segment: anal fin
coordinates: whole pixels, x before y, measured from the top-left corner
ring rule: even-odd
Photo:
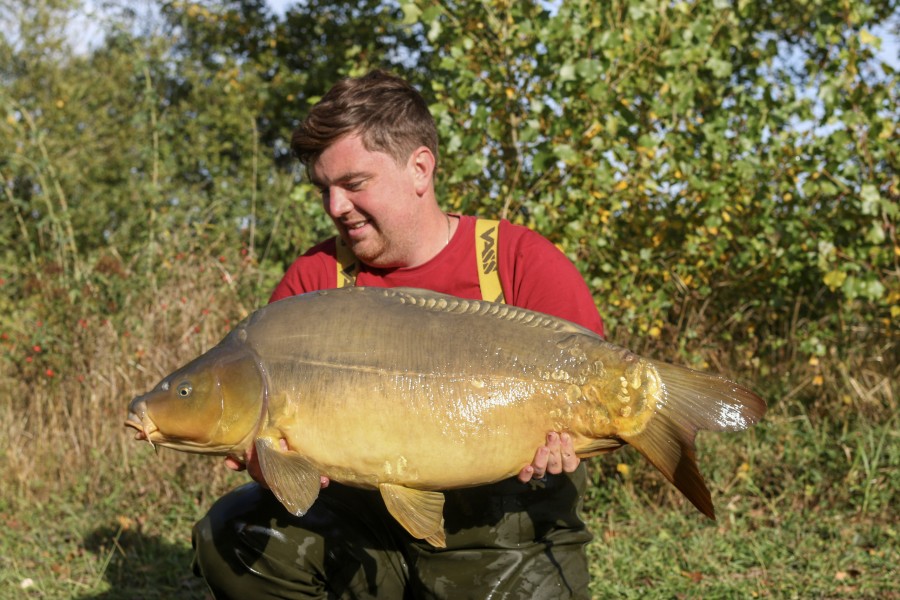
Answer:
[[[391,515],[414,537],[425,540],[433,546],[440,548],[446,547],[443,513],[444,493],[418,490],[394,484],[383,483],[379,485],[380,492]]]
[[[583,459],[614,451],[624,445],[623,441],[613,438],[597,438],[589,441],[586,445],[576,448],[576,453],[578,457]]]

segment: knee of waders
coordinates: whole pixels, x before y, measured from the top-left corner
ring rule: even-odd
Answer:
[[[230,492],[218,500],[203,518],[194,525],[192,536],[194,555],[192,568],[195,574],[204,578],[217,598],[243,597],[235,592],[252,593],[246,587],[253,584],[253,577],[245,577],[253,572],[253,566],[267,549],[269,536],[279,534],[265,525],[270,513],[279,509],[277,502],[273,504],[271,494],[255,483],[249,483]]]
[[[248,484],[223,496],[195,526],[193,531],[194,557],[194,572],[203,578],[216,599],[238,599],[357,597],[402,598],[406,578],[404,561],[395,548],[390,531],[386,528],[383,503],[373,501],[374,492],[351,489],[335,484],[321,494],[309,512],[302,517],[294,517],[285,510],[272,493],[255,484]]]

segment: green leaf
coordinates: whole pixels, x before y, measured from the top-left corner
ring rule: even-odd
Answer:
[[[576,64],[575,69],[578,75],[584,79],[591,81],[596,79],[600,76],[602,71],[600,62],[596,59],[581,59]]]
[[[714,57],[707,60],[706,65],[717,78],[726,78],[732,74],[732,66],[730,62]]]
[[[561,144],[554,147],[553,151],[556,157],[568,164],[572,164],[578,160],[579,155],[570,144]]]
[[[406,25],[411,25],[419,22],[422,12],[415,2],[412,2],[401,4],[401,8],[403,12],[403,18],[401,22]]]
[[[874,185],[866,184],[861,187],[860,198],[862,205],[862,213],[865,215],[877,215],[882,200],[877,188]]]
[[[883,226],[878,222],[873,222],[866,235],[865,239],[875,245],[879,245],[885,242],[886,236]]]

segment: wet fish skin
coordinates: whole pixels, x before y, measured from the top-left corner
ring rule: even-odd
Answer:
[[[644,359],[571,322],[520,308],[409,289],[347,288],[306,294],[275,302],[253,313],[216,347],[164,379],[154,390],[132,401],[127,423],[151,442],[183,451],[232,455],[241,460],[254,442],[267,483],[290,511],[302,515],[317,498],[320,475],[351,485],[380,489],[390,511],[410,533],[440,547],[443,543],[441,490],[485,484],[515,475],[528,462],[549,431],[569,432],[580,457],[589,457],[629,443],[645,456],[705,514],[714,517],[711,498],[695,463],[694,440],[697,430],[738,431],[755,424],[765,412],[765,403],[756,394],[723,378]]]

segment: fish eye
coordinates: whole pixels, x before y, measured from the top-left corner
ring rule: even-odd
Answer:
[[[192,392],[192,386],[186,382],[182,382],[177,388],[177,393],[180,397],[185,398],[189,397]]]

